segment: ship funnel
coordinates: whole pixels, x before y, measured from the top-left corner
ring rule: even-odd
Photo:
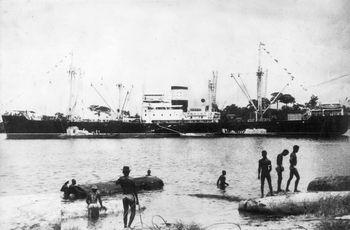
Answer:
[[[183,107],[181,107],[184,112],[187,112],[188,108],[188,87],[182,86],[171,86],[171,104],[177,106],[181,105]]]

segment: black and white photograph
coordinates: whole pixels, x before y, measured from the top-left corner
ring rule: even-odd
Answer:
[[[343,0],[59,0],[0,0],[0,230],[295,230],[346,230],[350,229],[350,2]]]

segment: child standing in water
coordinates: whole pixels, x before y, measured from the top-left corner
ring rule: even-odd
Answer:
[[[217,187],[221,189],[221,190],[225,190],[226,187],[230,185],[227,183],[226,182],[226,172],[224,169],[222,172],[222,175],[218,178],[217,183]]]
[[[91,191],[88,195],[86,201],[88,205],[88,217],[95,220],[99,218],[99,210],[102,209],[106,210],[106,208],[102,205],[102,201],[96,185],[93,185],[91,189]],[[99,202],[100,206],[99,206],[97,202]]]

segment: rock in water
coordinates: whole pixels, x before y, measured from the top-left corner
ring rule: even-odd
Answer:
[[[307,187],[307,191],[350,191],[350,176],[330,176],[328,177],[318,177],[311,181]]]
[[[253,213],[270,214],[299,215],[297,214],[314,213],[320,211],[320,207],[322,206],[322,202],[325,203],[329,203],[328,201],[335,203],[349,204],[350,198],[350,192],[346,191],[341,191],[339,192],[317,192],[297,193],[293,193],[284,195],[267,197],[263,198],[244,200],[239,203],[239,210]]]
[[[163,181],[159,178],[154,176],[145,176],[143,177],[132,178],[135,182],[138,191],[143,190],[155,190],[162,189],[164,185]],[[91,189],[92,186],[95,185],[97,186],[101,196],[111,195],[119,193],[123,193],[120,185],[116,186],[115,181],[109,181],[107,182],[103,182],[92,184],[80,185],[81,188],[88,193]]]

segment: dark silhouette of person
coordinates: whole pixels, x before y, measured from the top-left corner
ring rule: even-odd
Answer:
[[[60,191],[64,192],[64,194],[63,198],[66,199],[81,199],[86,198],[87,193],[80,187],[76,185],[76,181],[77,180],[73,179],[71,180],[71,184],[68,186],[69,181],[66,181],[62,187]]]
[[[128,228],[130,228],[135,216],[136,210],[136,205],[138,205],[139,204],[138,197],[136,190],[136,185],[132,178],[130,176],[129,178],[130,170],[129,166],[124,166],[122,171],[123,171],[124,176],[118,177],[120,178],[116,181],[116,185],[120,185],[122,189],[123,193],[123,198],[122,203],[123,201],[124,215],[123,219],[124,223],[124,228],[130,227]],[[129,222],[127,225],[127,218],[129,207],[131,211]]]
[[[217,181],[217,187],[221,189],[221,190],[225,190],[226,187],[230,185],[227,183],[226,182],[226,172],[224,169],[222,172],[222,176],[221,174]]]
[[[69,187],[69,191],[72,193],[74,193],[75,189],[77,185],[76,184],[76,180],[74,179],[71,180],[71,185]]]
[[[69,181],[66,181],[61,188],[60,191],[63,192],[63,199],[68,199],[69,197],[69,189],[68,185]]]
[[[102,209],[106,209],[102,204],[102,202],[100,194],[96,185],[93,185],[91,189],[91,191],[87,196],[86,202],[88,205],[88,217],[92,219],[98,219],[99,217],[99,210]],[[99,206],[97,202],[99,202],[100,206]]]
[[[151,176],[151,170],[149,168],[147,171],[147,175],[145,176]]]
[[[299,150],[299,146],[298,145],[294,145],[293,147],[293,151],[290,155],[290,174],[289,178],[287,182],[286,190],[288,193],[289,189],[289,186],[292,179],[295,174],[296,179],[295,183],[294,192],[301,192],[297,189],[300,178],[298,171],[296,167],[297,163],[297,158],[296,154]]]
[[[81,199],[86,198],[87,194],[85,190],[84,190],[76,184],[76,180],[74,179],[71,180],[71,185],[70,185],[68,190],[69,192],[69,198],[72,199]]]
[[[264,183],[266,178],[267,180],[270,191],[270,195],[273,196],[273,191],[271,183],[271,179],[270,172],[272,168],[271,163],[271,162],[267,157],[267,153],[264,149],[262,152],[262,159],[259,160],[258,173],[258,179],[261,179],[261,196],[263,199],[264,195]]]
[[[278,178],[277,182],[278,186],[277,192],[281,192],[282,191],[281,187],[282,177],[282,172],[284,171],[283,162],[283,156],[287,156],[289,153],[289,151],[285,149],[285,150],[281,151],[283,152],[277,155],[277,165],[276,169]]]

